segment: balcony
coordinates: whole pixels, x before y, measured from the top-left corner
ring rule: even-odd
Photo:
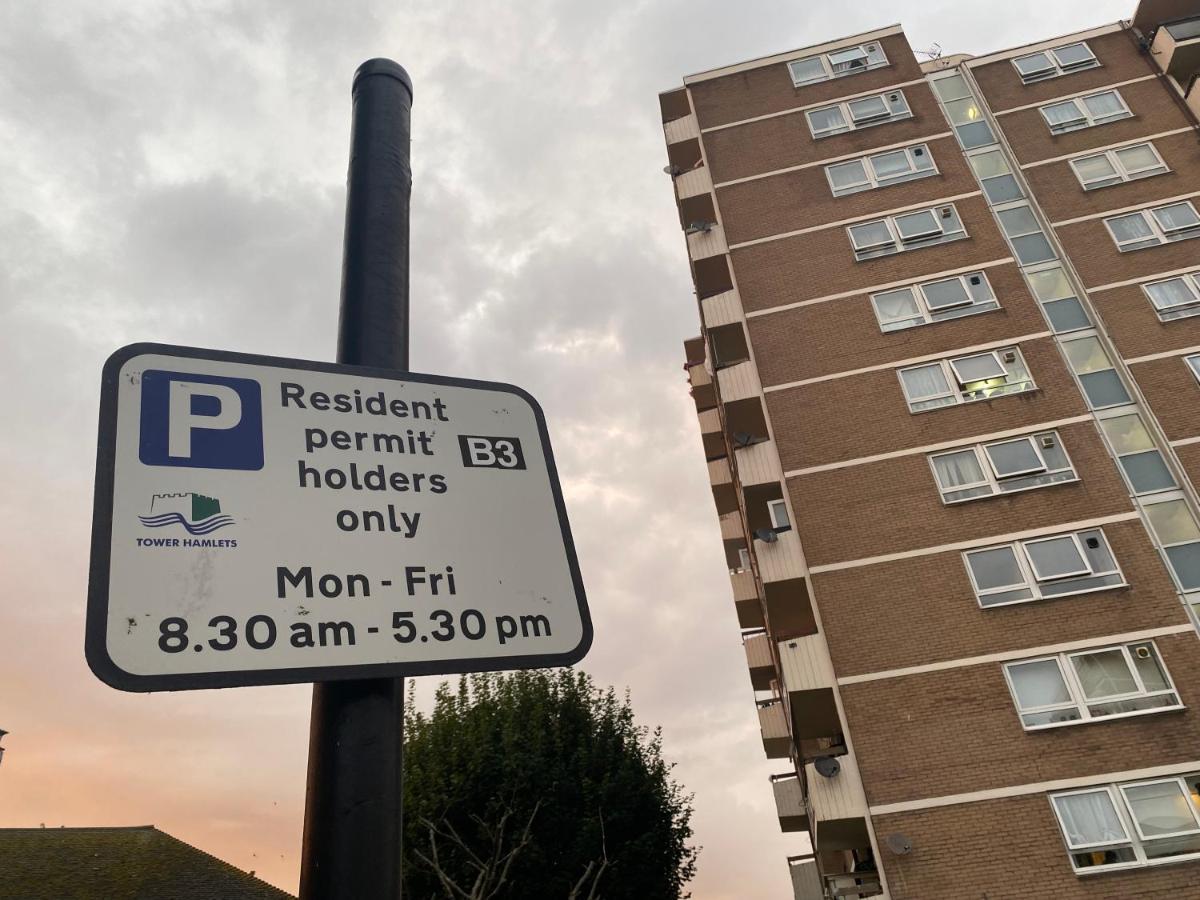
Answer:
[[[789,858],[789,866],[793,889],[794,900],[827,900],[822,884],[823,880],[820,875],[815,861],[809,857]]]
[[[771,780],[781,831],[786,833],[808,831],[809,825],[807,812],[804,801],[803,789],[798,776],[794,773],[772,776]]]
[[[675,179],[675,186],[678,199],[681,205],[687,199],[713,193],[713,185],[709,171],[705,166],[701,165],[695,168],[681,169]]]
[[[805,775],[814,844],[823,856],[828,854],[832,860],[838,858],[837,851],[851,851],[861,856],[869,851],[871,845],[866,825],[867,804],[859,772],[853,753],[836,757],[827,757],[805,764]],[[822,870],[827,873],[839,873],[851,870],[840,867],[822,865]]]
[[[745,541],[745,534],[743,524],[740,515],[736,512],[732,512],[719,516],[719,520],[721,529],[721,536],[724,541]]]
[[[699,220],[685,226],[685,232],[690,258],[697,259],[728,253],[728,248],[723,229],[720,225],[711,220]]]
[[[808,584],[805,578],[797,577],[764,583],[763,605],[771,625],[772,634],[779,640],[788,641],[794,638],[815,634],[818,630],[808,591]]]
[[[733,290],[705,298],[701,303],[701,313],[704,326],[710,329],[742,322],[744,317],[739,298],[736,291]]]
[[[1161,24],[1155,33],[1150,51],[1158,66],[1180,84],[1187,87],[1192,77],[1200,70],[1200,15]]]
[[[779,534],[774,542],[768,543],[760,541],[755,544],[760,576],[765,583],[793,579],[803,577],[805,573],[805,563],[798,536],[794,529]]]
[[[734,446],[739,480],[744,488],[762,485],[782,483],[784,479],[781,465],[775,444],[769,441],[762,441],[741,447]]]
[[[737,511],[738,507],[737,491],[733,483],[732,473],[728,457],[723,457],[708,462],[709,480],[718,514],[722,515]]]
[[[824,635],[812,634],[780,642],[778,646],[783,690],[788,701],[793,733],[798,740],[836,739],[843,731],[833,692],[835,677]]]
[[[720,395],[722,402],[729,403],[761,396],[761,386],[756,368],[752,361],[746,360],[718,370],[717,379]]]
[[[1187,91],[1185,98],[1187,106],[1194,116],[1200,119],[1200,79],[1192,81]]]
[[[790,757],[791,741],[782,703],[778,698],[759,703],[758,710],[760,729],[764,750],[767,757],[773,759],[785,759]]]
[[[866,898],[879,896],[882,892],[880,877],[878,872],[859,872],[861,873],[828,875],[824,877],[825,889],[825,896],[834,900],[862,900]]]
[[[717,407],[717,398],[712,376],[703,362],[687,365],[688,379],[691,386],[690,391],[698,412],[702,412]]]
[[[775,665],[771,652],[771,641],[766,632],[745,637],[743,644],[752,684],[755,691],[765,691],[770,689],[772,681],[777,679]]]
[[[762,606],[752,571],[730,572],[731,582],[739,626],[744,629],[761,628],[765,627]]]
[[[727,254],[722,253],[702,258],[693,257],[693,279],[697,295],[700,300],[731,290],[733,286]]]
[[[700,134],[697,120],[695,116],[690,113],[663,123],[665,141],[669,145],[693,139],[698,140]]]
[[[690,114],[691,110],[687,89],[682,87],[659,93],[660,110],[664,124]]]

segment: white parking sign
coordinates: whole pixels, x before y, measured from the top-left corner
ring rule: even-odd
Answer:
[[[123,690],[164,690],[568,665],[582,658],[592,642],[590,618],[542,411],[530,395],[510,385],[143,343],[124,348],[108,359],[103,376],[86,649],[94,673]]]

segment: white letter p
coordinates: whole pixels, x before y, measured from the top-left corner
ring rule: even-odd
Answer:
[[[170,381],[169,401],[168,456],[175,458],[189,458],[191,454],[191,438],[193,429],[226,430],[234,428],[242,419],[242,404],[238,393],[228,386],[208,383],[180,381]],[[218,410],[216,415],[195,415],[192,410],[192,398],[196,396],[208,396],[217,400]]]

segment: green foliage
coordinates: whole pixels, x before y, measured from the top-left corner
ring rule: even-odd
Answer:
[[[596,894],[606,900],[677,900],[693,874],[697,850],[690,846],[692,801],[670,777],[671,766],[661,758],[661,733],[636,726],[628,695],[620,701],[612,690],[599,691],[587,674],[569,669],[463,676],[455,690],[443,682],[437,691],[434,711],[426,717],[407,703],[404,760],[405,843],[404,858],[405,897],[414,900],[447,896],[429,866],[418,859],[414,849],[429,857],[432,837],[422,820],[448,825],[481,858],[492,851],[487,825],[494,827],[508,814],[506,832],[514,842],[532,818],[529,843],[515,856],[499,898],[503,900],[566,900],[591,862],[595,868],[608,859]],[[463,849],[438,840],[440,867],[467,891],[476,878]]]

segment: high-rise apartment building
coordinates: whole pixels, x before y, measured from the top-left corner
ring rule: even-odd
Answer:
[[[980,56],[919,60],[898,25],[700,73],[660,96],[671,173],[699,304],[703,336],[685,342],[687,363],[765,747],[781,771],[772,781],[781,828],[810,834],[812,851],[789,860],[797,899],[1200,898],[1200,589],[1200,105],[1200,2],[1143,0],[1131,20]]]

